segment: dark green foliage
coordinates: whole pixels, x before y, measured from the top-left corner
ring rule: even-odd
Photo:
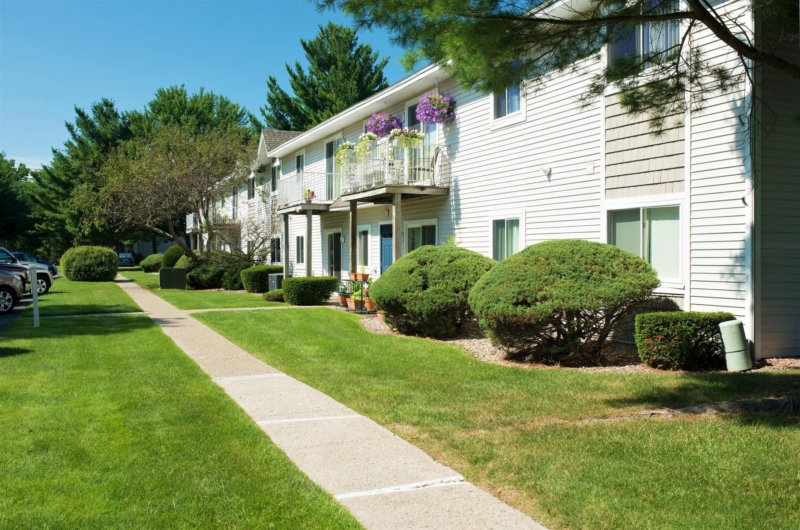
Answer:
[[[473,251],[455,246],[423,246],[399,259],[370,286],[370,296],[385,313],[387,320],[401,332],[407,334],[437,337],[448,337],[454,335],[471,314],[468,302],[469,292],[478,280],[495,265],[495,261]]]
[[[34,228],[32,216],[33,205],[28,192],[31,187],[28,181],[29,170],[22,164],[15,168],[15,161],[7,158],[4,153],[0,151],[0,213],[0,244],[16,250],[20,240],[26,232]]]
[[[175,268],[182,268],[187,269],[187,272],[192,270],[201,264],[193,260],[189,257],[183,254],[174,265]]]
[[[244,287],[248,292],[255,293],[263,293],[268,291],[269,287],[269,274],[283,273],[283,266],[279,265],[259,265],[248,268],[241,271],[241,279]]]
[[[170,247],[164,252],[162,260],[162,268],[172,268],[184,254],[183,250],[180,246],[176,245],[171,247]]]
[[[656,272],[643,259],[611,245],[580,240],[554,240],[531,246],[501,262],[477,282],[469,297],[469,303],[487,334],[499,344],[519,352],[532,352],[536,358],[558,363],[573,354],[578,362],[596,362],[601,360],[601,348],[609,335],[626,315],[646,302],[659,282]]]
[[[144,272],[152,273],[153,272],[158,272],[162,266],[162,262],[163,254],[151,254],[145,258],[140,262],[140,266]]]
[[[187,287],[194,289],[217,289],[222,287],[222,279],[226,270],[210,263],[204,263],[195,268],[191,271],[187,273]]]
[[[275,289],[264,293],[263,296],[264,300],[270,302],[284,302],[283,289]]]
[[[260,109],[267,128],[300,131],[306,130],[354,104],[365,99],[388,86],[383,70],[389,59],[378,60],[378,54],[367,44],[359,44],[355,29],[329,23],[320,29],[318,34],[313,40],[300,40],[309,64],[307,73],[297,61],[293,68],[286,64],[294,97],[290,95],[279,86],[275,77],[270,76],[268,80],[267,105]]]
[[[134,254],[134,263],[137,265],[139,265],[143,259],[144,259],[142,254],[137,252],[135,253]]]
[[[286,278],[283,280],[282,289],[285,301],[293,305],[319,305],[328,300],[330,296],[338,287],[341,281],[338,277],[300,277],[298,278]]]
[[[724,352],[719,329],[720,323],[736,319],[733,314],[725,312],[688,312],[675,311],[639,314],[635,320],[635,339],[640,358],[645,363],[656,368],[690,370],[723,368],[725,363]]]
[[[70,248],[61,259],[61,265],[67,278],[73,281],[112,281],[117,274],[118,262],[118,255],[112,250],[104,247],[88,246]]]

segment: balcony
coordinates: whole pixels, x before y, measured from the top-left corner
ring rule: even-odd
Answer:
[[[305,172],[282,179],[278,183],[278,209],[326,211],[332,206],[338,206],[350,201],[377,202],[387,202],[394,194],[399,193],[406,197],[425,195],[447,195],[450,183],[450,167],[445,146],[427,144],[411,149],[405,149],[383,141],[372,147],[360,160],[352,152],[338,167],[334,173],[319,173]]]

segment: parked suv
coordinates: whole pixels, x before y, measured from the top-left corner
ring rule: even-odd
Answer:
[[[17,258],[20,262],[27,263],[37,263],[46,266],[50,272],[51,276],[57,279],[58,275],[57,267],[52,263],[32,253],[26,252],[12,252],[13,256]]]
[[[0,314],[5,314],[9,313],[24,294],[24,283],[16,274],[0,269]]]
[[[25,283],[30,283],[30,271],[35,268],[38,270],[37,281],[37,290],[38,294],[46,294],[49,290],[54,280],[46,266],[35,263],[20,262],[12,253],[3,247],[0,247],[0,267],[11,272],[16,272],[10,266],[22,267],[26,274],[19,278]]]

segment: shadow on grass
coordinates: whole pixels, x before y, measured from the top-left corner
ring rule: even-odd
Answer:
[[[16,356],[25,354],[32,353],[33,350],[28,349],[24,348],[4,347],[0,347],[0,358]]]
[[[107,316],[100,315],[91,317],[73,318],[42,319],[38,328],[33,327],[32,319],[18,319],[8,326],[3,333],[3,340],[24,339],[55,339],[63,337],[69,337],[93,335],[99,336],[133,332],[133,331],[152,328],[157,325],[149,318],[143,315],[133,315]]]
[[[638,406],[644,408],[666,408],[675,409],[715,402],[746,400],[754,400],[800,393],[800,371],[796,370],[783,371],[743,373],[687,374],[679,384],[671,387],[651,387],[633,391],[625,397],[605,400],[610,407],[623,407]],[[738,418],[742,421],[766,421],[765,426],[771,423],[765,419],[770,415],[742,412],[726,414],[727,417]],[[775,426],[785,425],[787,422],[775,420]],[[792,421],[798,425],[796,416]]]

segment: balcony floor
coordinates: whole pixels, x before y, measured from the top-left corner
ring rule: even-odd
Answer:
[[[311,211],[314,214],[320,214],[329,211],[330,207],[332,206],[330,202],[312,202],[308,203],[304,202],[279,207],[276,212],[279,215],[286,214],[305,215],[307,211]]]
[[[400,193],[404,199],[421,196],[446,196],[449,192],[449,187],[445,186],[435,186],[427,184],[423,185],[387,185],[343,195],[332,205],[333,207],[341,205],[345,205],[351,201],[381,203],[390,203],[395,194]]]

